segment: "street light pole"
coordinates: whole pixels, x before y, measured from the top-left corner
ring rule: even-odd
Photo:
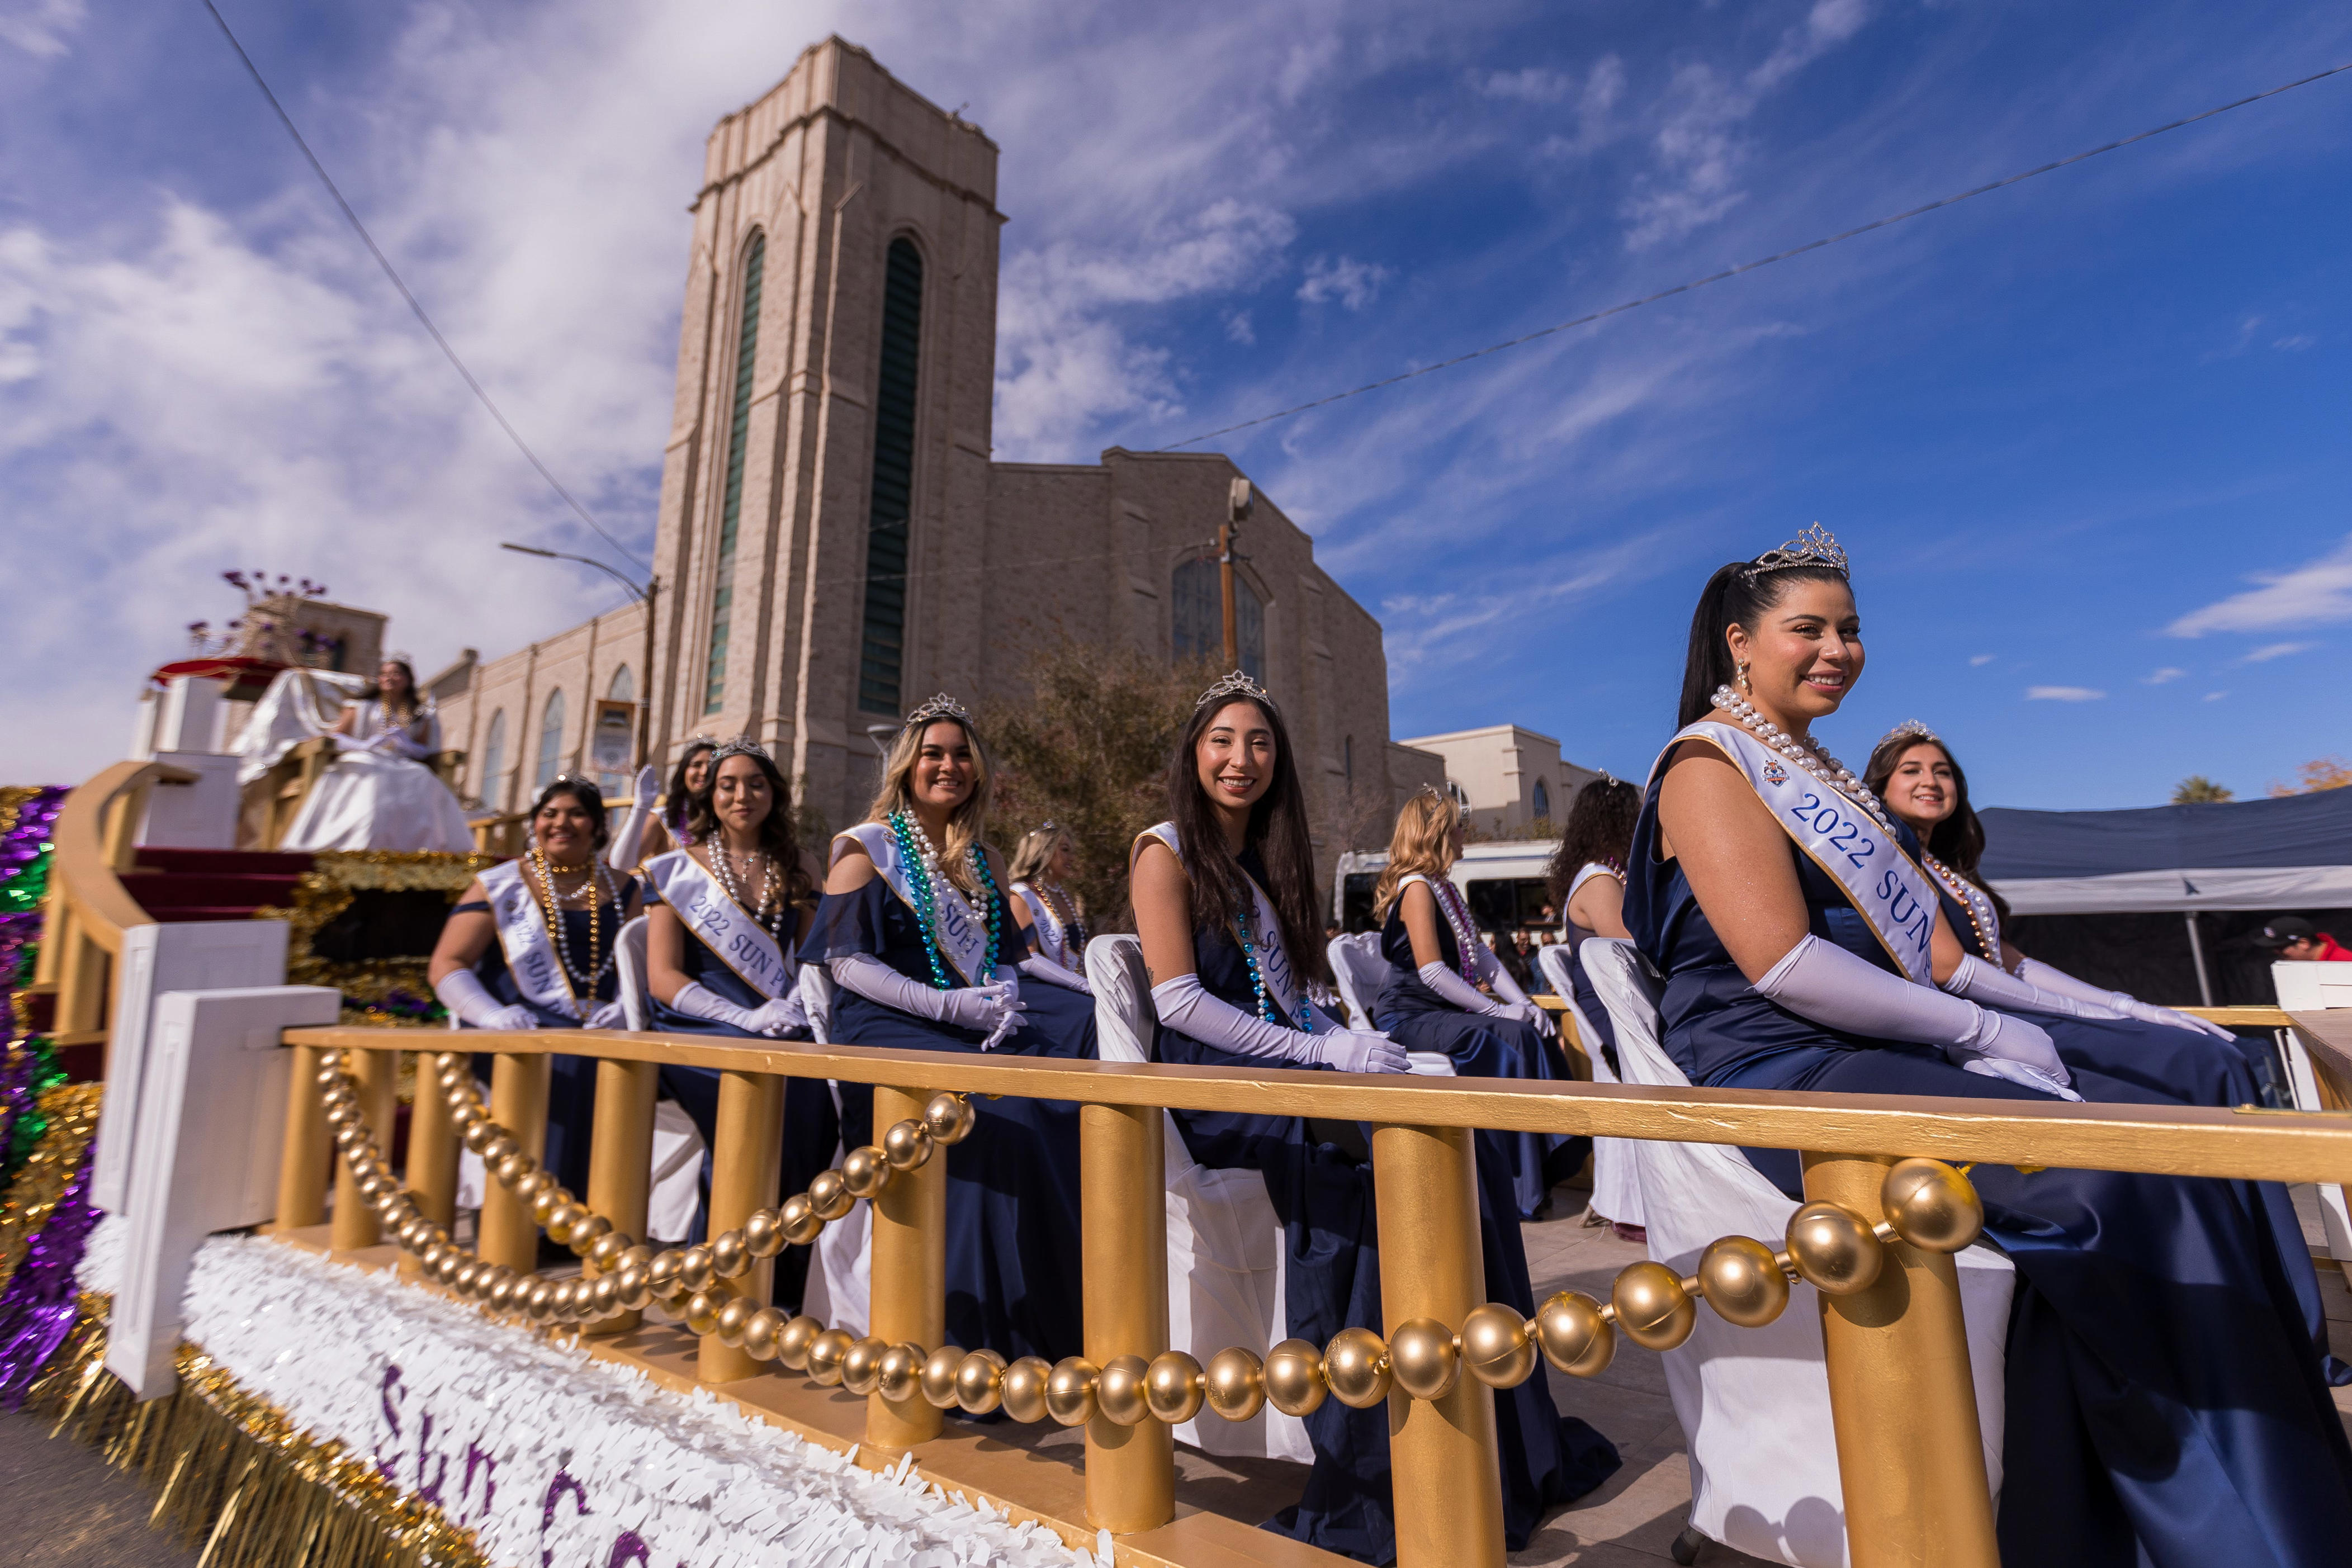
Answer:
[[[658,590],[658,578],[651,578],[642,586],[606,564],[588,557],[512,542],[500,542],[501,549],[548,559],[567,560],[594,568],[616,582],[644,609],[644,648],[641,660],[642,678],[647,688],[647,697],[637,704],[641,709],[635,750],[635,767],[642,768],[646,761],[655,646],[655,611]]]
[[[1228,670],[1240,670],[1234,541],[1239,525],[1249,517],[1254,507],[1254,489],[1249,479],[1236,476],[1230,484],[1227,517],[1220,527],[1218,535],[1224,664]]]

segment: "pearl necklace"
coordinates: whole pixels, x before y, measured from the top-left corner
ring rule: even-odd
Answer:
[[[1918,860],[1952,894],[1968,912],[1983,952],[1995,964],[2000,963],[2001,945],[1998,926],[1998,917],[1980,890],[1957,872],[1927,852],[1923,847]],[[1993,917],[1989,930],[1987,915]]]
[[[1076,914],[1074,903],[1058,884],[1050,884],[1040,882],[1015,884],[1015,891],[1025,885],[1036,894],[1039,910],[1048,926],[1056,947],[1066,956],[1083,950],[1086,938],[1083,924]],[[1067,915],[1057,906],[1057,903],[1070,906]]]
[[[1899,844],[1901,837],[1895,821],[1865,783],[1809,736],[1800,742],[1766,719],[1727,684],[1717,687],[1711,699],[1716,706],[1733,716],[1746,728],[1765,744],[1796,763],[1801,769],[1864,810]]]
[[[584,1019],[596,990],[617,958],[617,942],[597,960],[601,947],[601,909],[605,902],[618,903],[618,894],[611,881],[611,873],[601,859],[592,859],[583,886],[567,894],[557,892],[553,878],[554,866],[536,845],[528,852],[542,911],[576,1009]],[[570,951],[567,925],[562,916],[562,906],[584,894],[588,894],[589,960],[593,971],[583,977]]]
[[[1432,893],[1454,936],[1457,954],[1457,968],[1465,980],[1475,988],[1480,983],[1471,945],[1479,940],[1465,908],[1462,907],[1459,894],[1448,879],[1426,878]]]
[[[763,850],[754,850],[752,858],[759,863],[761,876],[756,901],[746,898],[732,864],[732,855],[722,841],[714,840],[709,847],[711,868],[724,893],[781,944],[782,909],[777,894],[777,868],[774,859]]]

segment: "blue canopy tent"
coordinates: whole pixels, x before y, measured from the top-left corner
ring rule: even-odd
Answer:
[[[1980,812],[1988,841],[1980,870],[2020,917],[2020,946],[2067,967],[2056,954],[2044,954],[2026,934],[2036,929],[2055,940],[2074,923],[2041,917],[2181,914],[2200,1003],[2212,1005],[2214,988],[2205,936],[2214,933],[2239,950],[2265,916],[2288,913],[2320,916],[2352,909],[2352,788],[2242,802],[2100,811],[2042,811],[1993,808]],[[2146,950],[2149,926],[2109,918],[2101,925]],[[2267,961],[2249,951],[2247,967],[2263,967]],[[2200,915],[2239,916],[2200,922]],[[2184,995],[2148,999],[2184,1001]]]

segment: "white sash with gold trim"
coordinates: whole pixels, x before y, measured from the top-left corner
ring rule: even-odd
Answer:
[[[966,987],[991,983],[994,976],[987,972],[988,927],[986,918],[943,873],[931,879],[934,936],[942,956]],[[886,823],[866,822],[836,836],[854,841],[866,854],[892,892],[920,918],[909,868],[898,852],[896,836]]]
[[[797,982],[796,971],[772,936],[721,887],[715,877],[686,851],[665,852],[644,863],[641,871],[661,899],[704,946],[758,994],[772,1000],[789,997]]]
[[[1252,894],[1254,905],[1249,923],[1261,979],[1286,1025],[1297,1027],[1300,1010],[1301,989],[1285,946],[1279,918],[1265,891],[1244,872],[1244,875]],[[1173,823],[1163,822],[1145,831],[1159,839],[1182,860],[1182,851]]]
[[[541,904],[520,860],[503,862],[483,872],[479,879],[488,897],[497,932],[509,970],[526,1002],[579,1019],[586,1011],[576,998],[570,978],[554,948]]]
[[[1678,732],[1661,758],[1685,739],[1700,739],[1720,749],[1741,771],[1764,804],[1807,857],[1836,882],[1906,978],[1924,985],[1934,985],[1930,964],[1931,937],[1938,905],[1930,878],[1864,810],[1769,748],[1744,728],[1725,721],[1702,719]]]

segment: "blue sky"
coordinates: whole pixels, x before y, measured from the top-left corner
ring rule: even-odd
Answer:
[[[647,545],[671,400],[689,199],[709,124],[781,77],[803,45],[836,29],[1003,146],[998,455],[1040,461],[1158,445],[1634,297],[2352,58],[2352,11],[2324,5],[1768,3],[1053,5],[319,5],[225,0],[222,7],[385,246],[521,429],[623,539]],[[1638,776],[1668,730],[1690,604],[1707,570],[1822,520],[1853,554],[1871,668],[1825,738],[1855,764],[1883,728],[1916,716],[1954,741],[1984,802],[2057,808],[2155,804],[2191,771],[2254,795],[2311,757],[2352,752],[2342,675],[2351,613],[2352,73],[1886,232],[1460,369],[1219,441],[1317,540],[1319,559],[1386,626],[1395,734],[1513,720],[1560,737],[1572,760]],[[394,618],[394,641],[435,666],[466,644],[498,653],[606,606],[598,585],[493,549],[501,537],[593,549],[465,393],[328,205],[198,6],[0,0],[0,530],[12,548],[6,776],[79,779],[121,753],[138,677],[183,645],[182,623],[235,609],[215,573],[234,564],[309,574]]]

